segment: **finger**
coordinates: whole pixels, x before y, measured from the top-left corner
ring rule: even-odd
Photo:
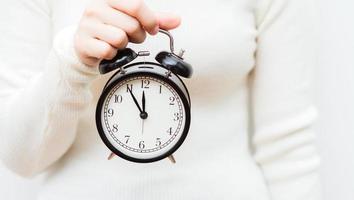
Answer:
[[[109,60],[114,58],[117,53],[117,49],[113,47],[109,44],[108,43],[98,39],[92,38],[88,36],[81,36],[81,40],[80,40],[78,45],[80,46],[79,51],[80,55],[84,55],[87,57],[91,57],[99,59],[105,59]]]
[[[85,63],[87,65],[92,67],[96,67],[100,64],[99,63],[100,60],[96,58],[92,57],[83,57],[85,58],[80,57],[81,61]]]
[[[88,33],[91,37],[99,39],[108,43],[117,49],[122,49],[126,47],[128,43],[129,40],[127,35],[126,32],[119,28],[99,22],[93,22],[88,28],[87,26]]]
[[[180,24],[181,23],[181,19],[180,16],[177,15],[172,13],[160,12],[155,13],[156,16],[159,24],[159,26],[161,29],[168,30],[177,28]]]
[[[103,23],[119,28],[125,31],[128,37],[130,42],[137,43],[141,43],[145,40],[146,36],[146,32],[145,31],[141,25],[138,20],[133,17],[121,12],[116,12],[118,11],[110,7],[107,7],[105,12],[99,15],[98,17],[102,22]]]
[[[117,10],[121,11],[137,19],[146,31],[151,34],[156,34],[158,30],[158,22],[155,15],[153,11],[150,10],[144,2],[143,0],[108,0],[109,5],[113,8]]]

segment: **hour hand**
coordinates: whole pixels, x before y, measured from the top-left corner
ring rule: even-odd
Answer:
[[[143,90],[142,99],[142,108],[143,112],[147,112],[145,110],[145,93]]]
[[[145,93],[143,90],[142,99],[142,113],[140,115],[141,119],[147,119],[148,117],[148,115],[146,111],[145,110],[145,101],[146,103],[145,98]]]

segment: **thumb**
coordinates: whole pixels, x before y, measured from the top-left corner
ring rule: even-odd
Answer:
[[[174,29],[178,27],[179,26],[181,22],[181,18],[178,15],[170,13],[164,12],[157,12],[156,15],[158,21],[159,27],[160,28],[166,30]]]

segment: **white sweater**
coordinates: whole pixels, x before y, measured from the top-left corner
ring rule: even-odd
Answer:
[[[196,199],[211,200],[221,199],[250,200],[320,200],[318,171],[319,161],[314,142],[315,135],[312,126],[317,114],[311,98],[315,57],[314,0],[147,0],[147,4],[156,11],[172,11],[182,16],[182,26],[171,32],[175,37],[177,49],[186,48],[186,58],[195,68],[194,78],[185,81],[191,93],[192,107],[192,122],[189,134],[185,142],[175,154],[177,164],[173,165],[166,159],[159,162],[144,164],[131,163],[117,157],[110,161],[106,160],[109,152],[97,133],[94,117],[96,104],[103,86],[111,74],[103,76],[99,75],[96,68],[90,68],[80,63],[73,50],[73,34],[86,3],[78,0],[1,0],[0,8],[0,158],[7,167],[21,176],[30,177],[45,171],[45,176],[38,200],[94,200],[98,199],[113,200],[192,200]],[[168,48],[168,43],[164,36],[151,37],[142,45],[132,45],[133,48],[150,49],[153,53]]]

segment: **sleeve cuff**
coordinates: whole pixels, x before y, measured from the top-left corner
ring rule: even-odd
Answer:
[[[81,62],[74,48],[74,38],[77,26],[68,26],[59,32],[55,37],[53,47],[54,52],[63,64],[60,68],[61,73],[64,79],[74,82],[89,83],[96,78],[99,74],[98,67],[92,67],[88,66]]]

